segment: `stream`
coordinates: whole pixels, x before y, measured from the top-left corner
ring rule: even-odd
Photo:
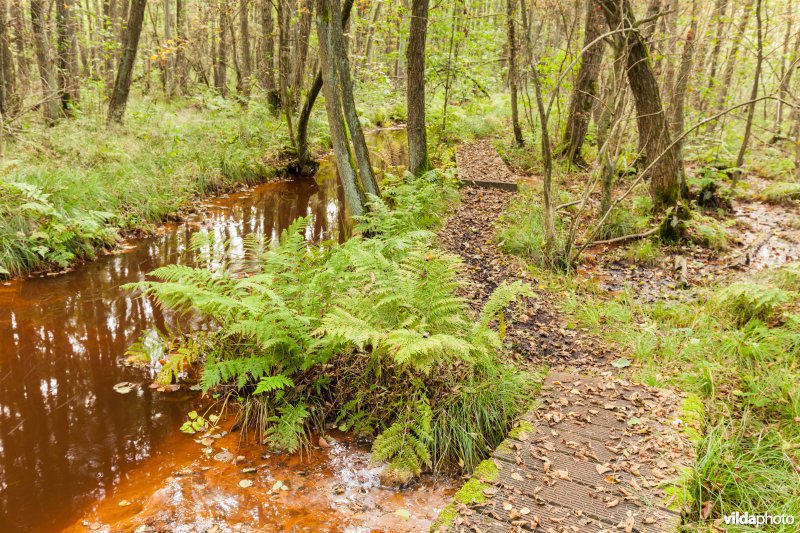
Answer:
[[[352,531],[425,529],[453,492],[451,480],[426,478],[404,491],[381,487],[376,466],[369,463],[368,447],[340,434],[328,447],[314,447],[302,456],[265,455],[265,448],[239,439],[238,432],[215,443],[215,451],[230,451],[235,461],[219,461],[201,451],[202,446],[177,430],[189,411],[201,405],[198,393],[184,389],[164,394],[149,387],[151,376],[139,369],[124,365],[126,349],[146,332],[170,324],[173,317],[119,286],[138,280],[157,267],[178,262],[192,264],[188,244],[193,233],[202,229],[239,244],[244,235],[257,232],[275,239],[298,216],[310,217],[305,236],[310,241],[345,240],[351,226],[342,209],[343,195],[332,161],[324,160],[315,179],[271,183],[203,202],[184,222],[167,225],[151,237],[127,241],[121,251],[60,274],[38,276],[0,284],[0,531],[148,531],[265,530]],[[379,174],[403,164],[402,131],[383,131],[370,135],[374,166]],[[137,385],[129,394],[118,394],[112,386],[123,381]],[[238,484],[245,477],[253,482],[249,489]],[[245,466],[256,472],[240,473]]]

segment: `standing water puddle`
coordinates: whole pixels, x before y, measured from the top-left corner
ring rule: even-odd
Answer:
[[[297,216],[309,216],[306,238],[311,241],[344,240],[349,225],[341,209],[343,198],[333,165],[325,160],[315,180],[273,183],[207,202],[200,215],[167,227],[155,237],[133,241],[125,252],[100,258],[65,274],[14,281],[0,285],[0,530],[5,531],[52,531],[67,528],[130,531],[149,521],[164,529],[205,530],[218,520],[264,530],[423,529],[453,491],[446,482],[437,487],[431,479],[403,492],[380,488],[366,449],[342,438],[330,448],[313,450],[305,456],[273,456],[262,459],[263,448],[239,442],[237,433],[216,444],[246,458],[246,464],[223,463],[201,457],[199,444],[177,431],[188,411],[200,404],[196,393],[182,390],[166,394],[154,391],[140,369],[123,366],[125,350],[145,332],[168,321],[160,309],[119,286],[140,279],[159,266],[192,260],[187,248],[192,234],[202,228],[234,242],[253,231],[276,238]],[[374,163],[379,170],[402,164],[397,131],[373,134]],[[240,488],[243,467],[257,467],[251,488]],[[138,385],[129,394],[118,394],[112,386],[124,380]],[[289,489],[271,490],[279,480]]]

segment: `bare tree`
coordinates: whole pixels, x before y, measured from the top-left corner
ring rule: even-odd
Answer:
[[[510,95],[512,119],[512,127],[516,144],[521,147],[524,145],[524,141],[520,125],[518,106],[518,94],[517,42],[514,19],[516,10],[516,5],[515,0],[506,0],[508,45],[509,49],[508,68],[508,79],[510,91]]]
[[[735,188],[742,174],[742,169],[752,130],[756,104],[761,76],[763,61],[763,41],[762,18],[762,0],[756,0],[755,12],[756,16],[757,42],[757,54],[755,71],[750,96],[750,103],[748,107],[747,116],[744,135],[736,161],[736,168],[733,175],[732,188]]]

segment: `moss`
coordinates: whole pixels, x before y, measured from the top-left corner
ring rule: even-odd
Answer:
[[[682,400],[681,407],[681,413],[680,418],[683,422],[684,432],[690,439],[695,444],[699,442],[702,437],[701,431],[703,418],[705,413],[702,400],[698,395],[690,393],[687,397]]]
[[[443,509],[434,523],[430,527],[430,532],[446,529],[458,515],[456,507],[458,503],[467,505],[474,503],[481,504],[486,502],[487,498],[483,491],[491,487],[490,483],[496,479],[499,473],[499,469],[496,463],[491,459],[486,459],[479,464],[475,469],[472,476],[453,497],[453,501]]]
[[[694,501],[690,488],[690,484],[692,480],[694,472],[692,468],[684,467],[681,471],[680,475],[675,479],[662,486],[665,493],[664,503],[669,502],[668,509],[679,512],[689,507]]]
[[[491,482],[497,478],[499,471],[497,464],[491,459],[486,459],[479,464],[475,469],[472,477],[482,481]]]
[[[512,438],[518,439],[522,433],[526,433],[530,434],[534,431],[534,427],[532,423],[526,420],[520,420],[517,424],[509,433],[509,437]]]

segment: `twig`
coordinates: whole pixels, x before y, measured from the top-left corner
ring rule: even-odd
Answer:
[[[606,240],[596,241],[589,242],[586,246],[606,245],[611,244],[622,242],[630,240],[634,240],[638,239],[645,238],[659,231],[660,225],[655,227],[642,233],[627,235]]]

